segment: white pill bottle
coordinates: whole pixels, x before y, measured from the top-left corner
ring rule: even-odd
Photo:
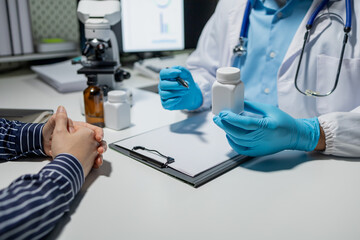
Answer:
[[[212,110],[213,114],[218,115],[221,111],[225,110],[229,110],[236,114],[241,113],[244,109],[244,85],[240,78],[240,69],[233,67],[224,67],[217,69],[216,76],[216,81],[212,87]]]
[[[126,92],[122,90],[115,90],[108,92],[108,99],[104,104],[104,111],[105,127],[107,127],[116,130],[120,130],[126,128],[130,126],[130,104],[128,101],[128,97]]]

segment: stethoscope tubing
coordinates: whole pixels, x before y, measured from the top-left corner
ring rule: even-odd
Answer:
[[[251,7],[251,2],[252,1],[248,0],[246,6],[245,10],[242,24],[241,28],[240,37],[245,38],[247,37],[248,28],[249,26],[249,22],[250,14],[252,6]]]
[[[307,90],[304,92],[299,89],[297,82],[297,80],[305,48],[309,38],[311,29],[319,13],[323,10],[330,0],[323,0],[310,16],[307,22],[306,27],[306,31],[304,37],[304,41],[300,56],[299,63],[296,71],[294,83],[297,90],[301,93],[305,95],[320,97],[324,97],[330,95],[336,89],[338,82],[340,74],[346,44],[348,40],[348,35],[351,30],[352,18],[352,9],[351,0],[345,0],[346,10],[346,22],[344,25],[344,34],[345,32],[340,58],[338,69],[337,71],[335,83],[331,91],[325,94],[321,94],[315,91]],[[241,56],[246,52],[246,48],[243,44],[247,36],[248,31],[250,14],[252,6],[250,0],[248,0],[246,6],[243,18],[240,35],[240,43],[234,48],[233,52]]]
[[[311,15],[307,23],[306,28],[309,29],[312,27],[315,20],[321,10],[325,8],[324,7],[328,4],[329,0],[323,0],[321,3],[314,11]]]
[[[351,28],[352,20],[352,9],[351,0],[346,0],[346,17],[345,30],[346,32],[350,32]]]
[[[252,5],[251,7],[251,2],[252,1],[248,0],[246,6],[243,18],[240,35],[241,38],[247,38],[248,29],[249,25],[249,21]],[[323,0],[310,16],[307,22],[307,29],[309,29],[312,27],[315,20],[319,13],[329,2],[329,0]],[[346,19],[345,28],[347,32],[350,32],[351,28],[352,18],[352,13],[351,0],[345,0],[346,8]]]
[[[240,37],[245,38],[247,37],[247,35],[249,24],[249,19],[251,11],[252,5],[251,7],[251,2],[252,1],[248,0],[246,6],[244,14],[241,28]],[[315,20],[319,13],[329,2],[329,0],[323,0],[310,16],[307,22],[307,29],[309,25],[310,29],[312,27]],[[352,17],[352,13],[351,0],[345,0],[346,2],[346,19],[345,28],[347,28],[351,29]]]

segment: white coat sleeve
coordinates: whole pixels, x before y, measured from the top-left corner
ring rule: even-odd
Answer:
[[[331,155],[346,157],[360,157],[360,106],[349,112],[335,112],[326,114],[319,116],[319,122],[325,133],[326,147],[324,154]]]
[[[195,82],[199,85],[203,95],[203,105],[197,110],[205,110],[211,108],[211,89],[216,77],[216,71],[219,67],[223,50],[223,46],[226,41],[227,26],[225,18],[227,9],[226,6],[226,1],[219,1],[218,5],[214,13],[205,26],[200,36],[196,50],[190,55],[187,61],[187,67],[191,72]]]

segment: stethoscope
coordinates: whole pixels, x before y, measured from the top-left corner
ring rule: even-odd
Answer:
[[[346,45],[348,41],[349,35],[350,30],[351,32],[352,13],[352,9],[351,0],[345,0],[346,10],[346,22],[344,25],[344,36],[342,48],[340,58],[339,64],[337,70],[336,79],[333,88],[329,92],[322,94],[316,91],[311,90],[307,89],[308,90],[302,91],[298,86],[298,76],[302,60],[306,45],[309,42],[310,32],[315,22],[320,11],[323,10],[330,0],[323,0],[311,15],[306,25],[306,31],[304,37],[304,41],[301,52],[295,76],[294,84],[296,89],[301,93],[307,96],[322,97],[328,96],[335,91],[338,84],[342,64]],[[248,0],[246,6],[240,33],[239,42],[233,49],[233,53],[238,56],[242,56],[246,55],[247,51],[246,45],[249,23],[249,19],[252,6],[251,5],[251,0]],[[339,16],[335,14],[334,15]]]

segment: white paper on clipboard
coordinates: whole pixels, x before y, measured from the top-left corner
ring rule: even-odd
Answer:
[[[142,146],[148,149],[159,151],[162,154],[174,158],[175,162],[168,165],[170,167],[189,176],[193,177],[234,157],[238,155],[230,146],[227,141],[224,131],[214,124],[212,119],[213,115],[211,112],[206,112],[174,124],[156,129],[116,142],[115,145],[130,150],[136,146]],[[136,150],[136,152],[145,156],[156,160],[160,162],[165,163],[167,159],[152,152],[141,150]]]

